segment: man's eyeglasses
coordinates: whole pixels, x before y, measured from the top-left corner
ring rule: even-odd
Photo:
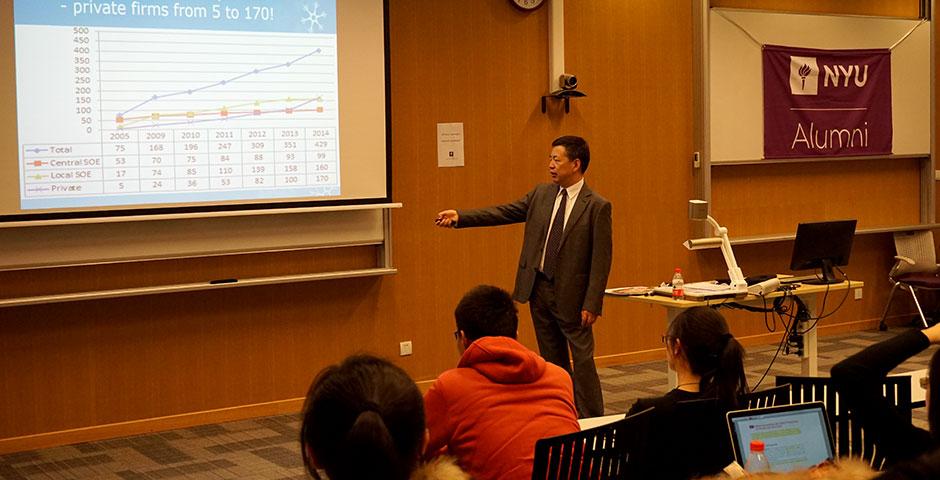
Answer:
[[[461,332],[458,330],[453,331],[454,339],[458,341],[460,340],[460,336],[459,332]]]
[[[673,338],[672,336],[664,334],[661,338],[662,343],[665,344],[667,343],[667,340]]]

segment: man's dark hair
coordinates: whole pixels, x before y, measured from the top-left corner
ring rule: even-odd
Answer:
[[[590,161],[590,153],[588,144],[584,138],[577,136],[563,136],[556,139],[552,142],[552,147],[559,146],[563,146],[568,157],[572,162],[576,159],[580,159],[580,170],[582,174],[586,172]]]
[[[516,339],[518,324],[517,309],[509,293],[495,286],[479,285],[465,294],[458,304],[454,313],[458,330],[462,330],[470,342],[486,336],[500,336]]]

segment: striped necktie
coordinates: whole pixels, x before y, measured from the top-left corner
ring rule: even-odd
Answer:
[[[567,189],[561,189],[561,200],[557,212],[550,228],[548,239],[545,249],[545,254],[542,271],[549,280],[553,278],[557,258],[560,248],[564,226],[564,221],[567,199]]]

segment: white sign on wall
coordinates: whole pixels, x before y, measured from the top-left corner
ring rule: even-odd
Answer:
[[[460,167],[464,166],[464,142],[463,123],[437,123],[437,141],[438,163],[438,167]]]

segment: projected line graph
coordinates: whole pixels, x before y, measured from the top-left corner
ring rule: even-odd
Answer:
[[[298,44],[296,35],[261,34],[250,36],[201,32],[168,35],[155,32],[101,31],[100,36],[100,119],[101,129],[152,128],[200,123],[242,121],[258,126],[267,121],[328,121],[336,119],[336,71],[335,40],[314,35],[303,44]],[[269,108],[280,102],[279,108]]]
[[[192,89],[158,95],[154,95],[150,98],[118,114],[118,120],[127,114],[136,110],[144,106],[153,101],[180,95],[188,95],[212,88],[225,85],[253,75],[277,69],[289,67],[293,64],[322,51],[319,47],[317,49],[309,53],[300,56],[293,60],[281,64],[268,66],[263,68],[257,68],[237,76],[227,79],[221,80],[215,83]]]

